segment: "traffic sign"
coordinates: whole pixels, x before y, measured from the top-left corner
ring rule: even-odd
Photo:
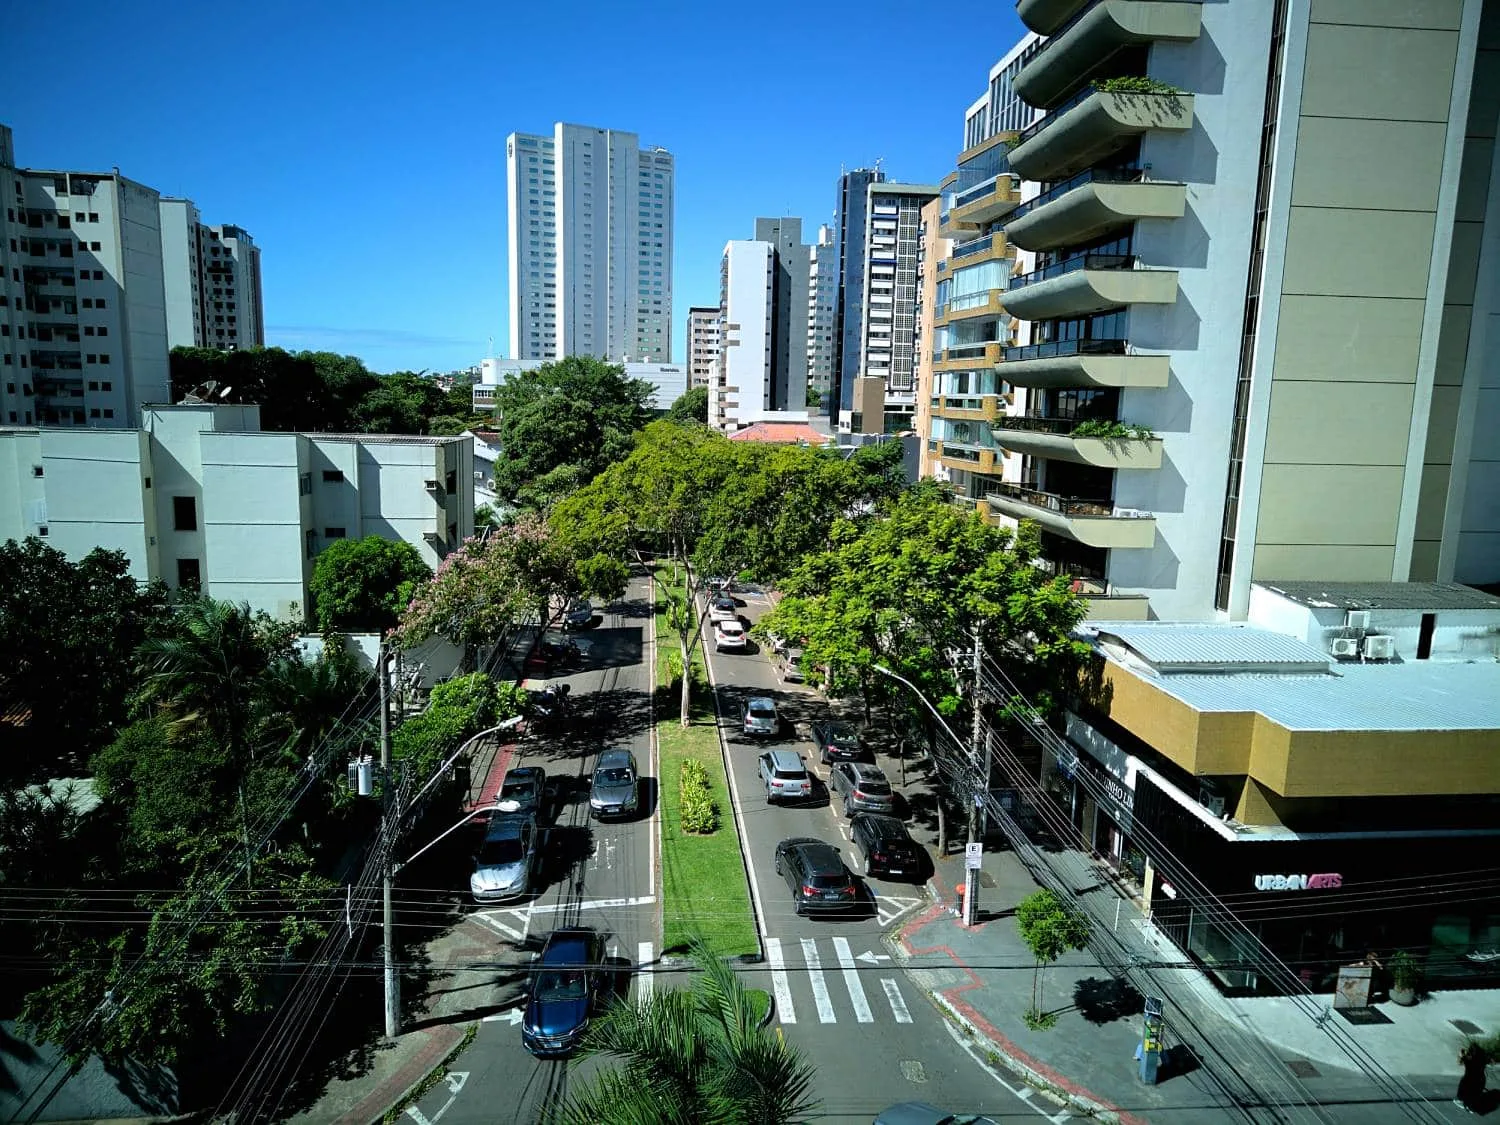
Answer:
[[[966,844],[965,859],[966,870],[979,870],[982,865],[983,845],[979,842]]]

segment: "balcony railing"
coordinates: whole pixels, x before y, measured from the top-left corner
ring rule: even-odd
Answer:
[[[986,495],[1019,502],[1055,511],[1065,516],[1120,518],[1130,518],[1131,512],[1124,509],[1116,509],[1110,500],[1088,500],[1062,496],[1014,484],[1003,483],[991,487]],[[1134,512],[1136,518],[1152,518],[1151,513]]]
[[[987,234],[980,238],[956,245],[949,255],[949,260],[956,260],[986,252],[992,248],[998,235],[994,234]]]
[[[1014,147],[1018,147],[1051,126],[1066,113],[1080,104],[1095,92],[1091,86],[1087,86],[1063,102],[1019,133]],[[1027,60],[1035,56],[1036,50],[1028,53]]]
[[[1001,178],[1011,178],[1008,168],[1002,160],[1002,170],[984,180],[965,189],[954,196],[950,205],[950,209],[955,210],[981,199],[997,190]]]
[[[947,304],[937,309],[937,316],[941,317],[946,313],[958,312],[977,307],[983,307],[991,302],[991,290],[982,290],[976,292],[950,298]]]
[[[1003,354],[1005,362],[1015,362],[1082,355],[1125,355],[1127,348],[1127,340],[1123,339],[1084,339],[1062,340],[1006,348]]]
[[[1112,169],[1105,168],[1087,169],[1055,185],[1044,192],[1020,205],[1009,217],[1007,222],[1014,222],[1032,211],[1044,206],[1079,187],[1091,182],[1110,183],[1135,182],[1143,179],[1144,173],[1142,169],[1125,167]]]
[[[1071,435],[1081,426],[1098,420],[1088,419],[1029,416],[1014,415],[999,417],[994,426],[999,429],[1034,432],[1061,435]]]
[[[1134,268],[1137,260],[1134,255],[1084,253],[1024,274],[1014,275],[1010,278],[1008,289],[1013,291],[1038,282],[1049,280],[1081,270],[1129,270]]]
[[[1017,69],[1022,70],[1054,44],[1085,16],[1098,5],[1099,0],[1092,0],[1055,30],[1052,34],[1034,44],[1024,52]]]
[[[930,404],[933,410],[962,410],[980,413],[984,411],[987,397],[992,399],[996,396],[956,396],[936,395],[931,397]]]
[[[958,361],[984,358],[988,349],[998,342],[992,340],[947,347],[945,351],[936,355],[935,359],[939,361],[943,360]]]

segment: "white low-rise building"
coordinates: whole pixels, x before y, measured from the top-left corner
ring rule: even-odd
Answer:
[[[138,580],[162,579],[172,588],[196,586],[217,599],[247,602],[281,620],[301,621],[307,608],[307,586],[317,554],[334,540],[374,535],[411,542],[431,567],[473,532],[473,443],[471,438],[317,434],[260,431],[258,406],[204,405],[146,407],[141,430],[0,427],[0,541],[37,536],[75,561],[96,547],[121,550]]]

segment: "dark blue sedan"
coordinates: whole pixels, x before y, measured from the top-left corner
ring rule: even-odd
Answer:
[[[578,928],[555,931],[548,936],[535,970],[535,975],[522,1026],[523,1045],[534,1055],[541,1058],[560,1058],[569,1055],[577,1046],[588,1024],[601,983],[604,943],[600,935],[591,930]]]

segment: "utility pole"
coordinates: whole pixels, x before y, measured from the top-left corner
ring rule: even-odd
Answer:
[[[391,732],[389,716],[390,676],[389,656],[382,642],[378,659],[380,759],[383,790],[383,807],[381,843],[386,849],[383,883],[383,962],[386,1038],[393,1038],[399,1033],[400,1013],[399,979],[394,958],[393,888],[395,874],[394,843],[397,814],[395,803],[394,780],[391,773]]]
[[[988,786],[988,773],[976,783],[968,814],[968,825],[965,872],[964,923],[970,927],[978,923],[979,860],[982,855],[983,844],[980,833],[981,815]],[[973,663],[974,682],[970,701],[971,717],[970,765],[974,775],[978,775],[980,768],[980,747],[983,740],[980,684],[981,680],[982,644],[978,630],[974,634]],[[987,770],[989,754],[985,753],[985,765]]]

